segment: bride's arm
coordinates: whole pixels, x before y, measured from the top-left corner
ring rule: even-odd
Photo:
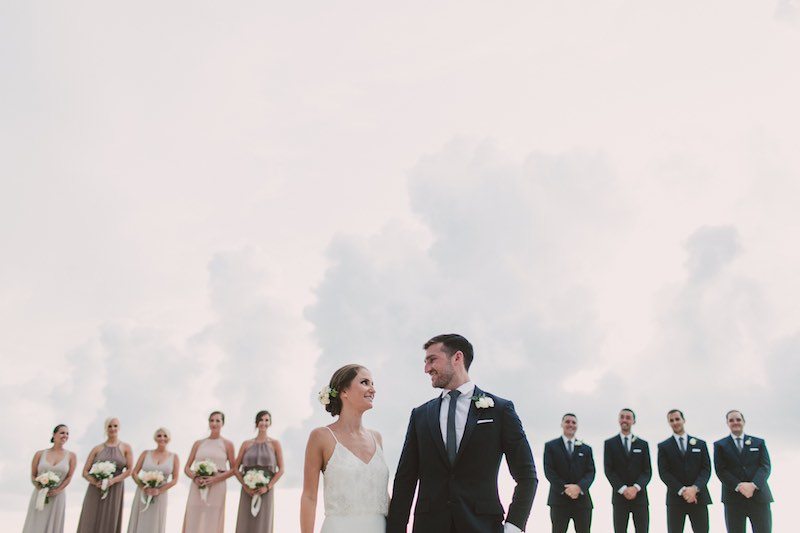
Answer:
[[[306,449],[304,467],[304,480],[300,508],[300,529],[301,533],[313,533],[316,513],[317,502],[320,474],[323,467],[324,435],[322,434],[323,428],[317,428],[311,432]]]

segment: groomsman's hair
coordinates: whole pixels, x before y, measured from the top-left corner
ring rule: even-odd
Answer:
[[[634,423],[636,420],[636,415],[634,411],[632,409],[628,408],[624,408],[619,411],[621,412],[626,412],[626,411],[631,413],[633,417]]]
[[[562,419],[562,423],[566,417],[569,416],[570,416],[576,419],[577,421],[577,416],[573,413],[568,413],[570,412],[563,414],[561,421]]]
[[[674,413],[678,413],[680,414],[682,419],[685,421],[685,417],[683,412],[681,410],[677,409],[673,409],[669,411],[668,411],[667,415],[668,419],[670,415]]]
[[[742,419],[742,421],[745,421],[745,418],[742,412],[738,410],[734,409],[727,412],[725,417],[726,421],[731,413],[735,413],[733,412],[739,413]]]
[[[424,344],[423,349],[426,349],[435,344],[442,343],[444,351],[451,357],[458,351],[461,351],[464,356],[465,369],[469,370],[474,357],[473,345],[464,337],[458,334],[441,334],[432,338]]]

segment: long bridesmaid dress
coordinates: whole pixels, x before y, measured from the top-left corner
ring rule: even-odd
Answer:
[[[262,495],[261,507],[258,514],[253,518],[251,511],[251,504],[252,498],[242,487],[238,511],[236,533],[273,533],[274,503],[274,489]],[[274,474],[278,468],[274,449],[269,442],[260,443],[256,442],[247,449],[242,460],[242,469],[244,473],[253,469],[259,469]]]
[[[34,489],[29,505],[27,514],[22,533],[62,533],[64,528],[64,521],[66,502],[66,496],[64,492],[49,498],[49,503],[45,504],[44,509],[38,512],[35,507],[38,489]],[[46,458],[48,451],[46,450],[41,453],[37,469],[37,476],[49,471],[56,473],[62,481],[69,472],[69,452],[65,452],[61,461],[55,465],[49,464]]]
[[[124,489],[124,482],[114,484],[108,490],[108,494],[105,499],[101,499],[102,491],[93,485],[89,485],[85,496],[78,526],[77,533],[121,533]],[[126,466],[126,460],[118,446],[111,446],[105,445],[95,458],[95,462],[106,461],[114,462],[117,466],[114,476],[121,474]]]
[[[226,481],[222,481],[211,486],[208,491],[206,503],[202,501],[198,487],[195,483],[191,484],[188,498],[183,527],[183,533],[222,533],[224,528],[225,499],[226,491]],[[195,456],[196,461],[209,460],[216,464],[220,473],[226,471],[227,457],[223,438],[212,439],[208,438],[202,441]]]
[[[142,503],[143,490],[137,484],[137,488],[132,506],[127,533],[165,533],[168,498],[168,493],[163,493],[152,498],[149,507],[145,510],[146,504]],[[156,463],[151,451],[147,451],[143,462],[141,471],[159,471],[163,474],[165,479],[164,483],[168,482],[173,472],[175,456],[171,452],[161,464]]]

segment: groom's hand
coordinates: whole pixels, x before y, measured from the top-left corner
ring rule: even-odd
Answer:
[[[581,487],[576,484],[567,484],[566,483],[564,493],[572,499],[576,499],[580,496],[581,492]]]

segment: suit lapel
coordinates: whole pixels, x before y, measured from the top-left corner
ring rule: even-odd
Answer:
[[[459,445],[455,463],[457,464],[464,451],[477,424],[477,409],[474,401],[470,400],[470,404],[463,436]],[[473,396],[478,396],[483,392],[476,386],[474,389]]]
[[[449,466],[449,460],[448,460],[440,425],[440,412],[442,400],[441,395],[439,398],[434,400],[429,403],[427,411],[427,417],[432,439],[443,461]]]

